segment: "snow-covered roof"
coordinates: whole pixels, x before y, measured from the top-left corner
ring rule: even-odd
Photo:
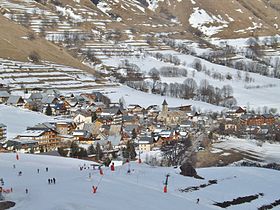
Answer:
[[[93,102],[94,106],[100,107],[104,107],[106,105],[102,102],[94,102],[94,104]]]
[[[27,130],[22,133],[18,135],[21,137],[38,137],[42,135],[45,131],[43,130]]]
[[[109,135],[115,135],[120,134],[122,126],[123,125],[112,125],[110,126]]]
[[[141,105],[135,104],[129,104],[127,108],[128,109],[142,108],[144,107],[139,106]]]
[[[163,137],[170,137],[172,133],[173,132],[168,130],[164,130],[160,132],[159,135]]]
[[[43,104],[52,104],[53,102],[56,98],[57,97],[53,96],[44,95],[41,101]]]
[[[7,101],[7,104],[9,105],[12,104],[10,105],[17,104],[21,98],[21,96],[10,95],[10,96]]]
[[[12,140],[8,140],[11,142],[16,142],[22,144],[37,144],[38,142],[38,141],[27,139],[28,140],[24,139],[20,139],[18,140],[14,139]]]
[[[92,132],[94,128],[94,124],[92,123],[84,123],[83,128],[83,130],[85,130],[89,132]]]
[[[57,96],[55,97],[57,97],[61,95],[61,94],[58,90],[54,89],[47,89],[43,92],[47,95]]]
[[[36,100],[41,100],[43,97],[44,96],[40,93],[32,93],[29,98],[29,99]]]
[[[6,91],[1,90],[0,93],[0,97],[5,98],[7,98],[11,95]]]
[[[7,127],[7,126],[2,123],[0,123],[0,128]]]
[[[91,135],[92,134],[85,130],[76,130],[74,131],[73,132],[73,136],[81,136],[85,138],[90,138]]]
[[[141,144],[152,144],[154,139],[152,138],[154,137],[148,136],[142,136],[141,138],[140,136],[138,143]]]
[[[156,130],[155,128],[153,132],[155,133],[159,133],[164,129],[158,128],[156,128]]]
[[[107,140],[111,142],[113,146],[118,146],[120,143],[121,139],[121,135],[111,135],[107,138],[109,139]]]
[[[120,108],[118,107],[111,107],[113,108],[109,108],[103,109],[101,115],[116,115],[120,110]]]
[[[124,127],[123,125],[123,130],[127,131],[128,132],[132,132],[134,128],[135,129],[139,128],[139,125],[125,125]]]
[[[89,111],[80,109],[75,112],[76,116],[75,117],[77,117],[79,115],[81,115],[85,117],[91,117],[92,115],[93,114]]]

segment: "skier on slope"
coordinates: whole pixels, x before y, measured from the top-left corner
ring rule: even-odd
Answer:
[[[92,188],[92,192],[95,194],[97,190],[97,186],[94,186],[93,184]]]
[[[128,167],[127,174],[130,174],[131,173],[131,169],[130,164],[129,162]]]
[[[103,171],[100,165],[99,168],[100,175],[103,175]]]
[[[115,171],[114,162],[111,164],[111,171]]]

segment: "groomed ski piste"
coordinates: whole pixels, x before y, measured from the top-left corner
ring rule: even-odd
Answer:
[[[75,210],[79,209],[118,210],[140,210],[144,209],[155,210],[167,210],[174,209],[178,210],[213,209],[223,209],[212,204],[218,202],[231,201],[240,197],[252,196],[257,195],[251,202],[246,202],[229,206],[227,209],[256,209],[264,205],[270,204],[280,198],[279,182],[280,172],[275,170],[257,168],[235,167],[206,168],[198,169],[198,174],[205,178],[202,180],[186,177],[180,175],[178,169],[162,167],[152,167],[143,163],[132,162],[123,164],[115,164],[115,171],[111,171],[109,166],[108,168],[102,167],[104,175],[100,175],[98,168],[94,170],[91,165],[95,162],[76,159],[59,157],[25,154],[19,154],[19,160],[16,160],[16,153],[2,154],[0,156],[0,176],[4,181],[3,189],[6,190],[12,188],[13,192],[7,193],[3,193],[6,201],[12,201],[17,204],[10,209],[26,210],[29,209],[52,210]],[[166,174],[170,174],[167,193],[163,193],[164,182]],[[191,187],[197,187],[197,190],[186,192],[179,191]],[[56,184],[49,184],[48,179],[56,178]],[[98,186],[96,194],[92,192],[92,186]],[[216,180],[215,184],[207,185],[210,180]],[[127,172],[129,168],[132,170],[129,174]],[[23,173],[19,177],[19,171]],[[279,210],[279,206],[273,208]]]

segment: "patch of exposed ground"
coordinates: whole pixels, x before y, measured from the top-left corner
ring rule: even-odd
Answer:
[[[257,198],[261,197],[265,195],[263,193],[259,193],[259,194],[252,195],[241,197],[237,197],[239,198],[234,199],[231,201],[217,202],[212,205],[218,206],[222,208],[226,208],[230,206],[240,205],[241,204],[245,203],[249,203],[254,200],[259,199]]]
[[[248,160],[253,161],[262,162],[262,159],[252,152],[250,151],[229,150],[219,149],[213,148],[211,144],[209,144],[205,149],[205,150],[197,152],[196,157],[196,167],[199,168],[215,166],[221,166],[228,165],[232,163],[237,162],[241,160]]]
[[[208,183],[197,186],[194,186],[188,187],[184,189],[179,189],[180,192],[188,192],[197,191],[202,188],[206,188],[207,187],[218,183],[218,181],[216,180],[209,180]]]
[[[264,205],[258,208],[258,210],[261,210],[274,209],[272,208],[276,207],[280,205],[280,199],[277,199],[279,200],[275,200],[273,203],[266,205]]]
[[[16,203],[11,201],[3,201],[1,202],[0,203],[0,210],[4,210],[14,207]]]

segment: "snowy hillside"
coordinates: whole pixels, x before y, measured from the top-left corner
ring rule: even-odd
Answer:
[[[66,119],[62,117],[50,117],[44,114],[43,113],[30,111],[26,109],[18,108],[1,104],[0,105],[0,123],[6,124],[7,128],[7,139],[10,139],[15,137],[19,134],[26,130],[27,126],[34,126],[39,123],[50,122],[57,122],[62,120],[65,121],[71,121],[71,119]]]
[[[88,169],[80,171],[79,166],[84,165],[89,166],[90,162],[75,159],[56,157],[32,155],[20,155],[20,160],[15,161],[15,154],[0,154],[0,177],[3,178],[5,183],[4,188],[13,188],[13,193],[5,194],[6,200],[16,201],[16,205],[13,209],[21,210],[38,208],[42,210],[67,209],[67,210],[76,209],[91,209],[106,210],[110,209],[121,210],[131,209],[138,210],[146,209],[153,210],[169,210],[174,208],[178,210],[193,209],[221,209],[220,207],[214,206],[214,202],[230,201],[238,197],[253,195],[258,195],[254,200],[249,203],[245,203],[231,206],[227,209],[255,209],[265,204],[269,204],[280,198],[278,185],[280,172],[266,169],[229,167],[223,168],[211,168],[199,169],[198,173],[206,179],[204,180],[198,180],[181,176],[172,168],[156,168],[141,164],[132,163],[117,167],[113,173],[108,168],[104,168],[104,176],[99,175],[98,170]],[[193,186],[198,186],[214,179],[217,180],[217,184],[213,184],[192,192],[182,192],[178,190]],[[164,178],[167,173],[171,174],[168,187],[168,193],[163,193],[163,182]],[[91,193],[91,189],[93,185],[99,185],[96,194]],[[56,178],[56,184],[48,184],[48,178]],[[130,165],[132,173],[128,175],[127,170]],[[18,176],[18,171],[22,171],[22,176]],[[199,204],[195,204],[198,197],[200,200]],[[25,193],[25,189],[28,189],[28,194]],[[12,168],[15,163],[16,169]],[[48,172],[44,171],[47,166]],[[37,174],[37,169],[41,170]],[[91,178],[88,177],[91,172]]]
[[[170,54],[180,60],[180,65],[175,66],[188,69],[188,75],[180,78],[161,77],[161,83],[177,83],[182,84],[187,77],[193,79],[197,84],[206,79],[215,90],[222,89],[226,85],[232,86],[233,90],[233,96],[237,101],[239,105],[249,108],[258,109],[265,107],[280,109],[280,99],[273,96],[279,92],[279,81],[275,79],[261,76],[245,72],[215,64],[201,59],[201,63],[206,71],[198,72],[191,68],[194,60],[200,58],[203,53],[208,53],[220,49],[219,43],[223,42],[236,47],[237,52],[223,59],[228,59],[247,62],[253,66],[253,60],[245,57],[240,51],[244,45],[240,46],[241,40],[235,40],[235,38],[254,36],[272,36],[279,33],[279,3],[265,0],[227,1],[211,0],[213,1],[195,0],[127,0],[57,1],[41,1],[27,0],[15,2],[11,0],[0,0],[0,6],[1,10],[0,23],[6,33],[0,37],[0,45],[7,46],[7,50],[0,51],[0,57],[13,58],[14,61],[1,58],[2,68],[0,82],[18,89],[38,87],[63,89],[71,91],[83,89],[89,91],[96,88],[101,88],[105,85],[113,85],[100,80],[99,75],[92,77],[77,68],[76,62],[86,64],[86,69],[92,73],[91,68],[105,74],[110,73],[110,67],[118,67],[121,60],[127,59],[131,63],[138,65],[142,71],[147,73],[152,67],[174,67],[173,64],[157,60],[153,57],[144,55],[154,53]],[[259,65],[265,61],[268,73],[272,71],[272,62],[279,58],[278,44],[275,49],[265,48],[262,51],[264,59],[258,58]],[[186,43],[187,49],[193,48],[193,55],[184,55],[165,42],[162,37],[169,38],[175,42],[179,40]],[[74,58],[76,69],[54,64],[63,60],[70,61],[70,58],[52,58],[64,53],[65,48]],[[43,63],[39,65],[17,61],[29,59],[31,52],[23,54],[20,49],[30,48],[35,51]],[[46,47],[35,48],[43,40],[53,42],[52,47],[59,46],[59,53]],[[10,43],[14,43],[19,53],[14,54]],[[16,32],[18,24],[24,26],[25,30]],[[10,39],[12,34],[17,34],[16,39]],[[221,103],[211,103],[213,104],[224,105],[225,101],[221,100]],[[229,75],[234,79],[224,80]],[[50,52],[51,56],[44,55],[45,52]],[[200,101],[201,97],[191,98]],[[84,64],[78,68],[85,69]],[[246,79],[253,81],[245,83]],[[194,103],[190,104],[205,104],[198,102]],[[210,37],[215,39],[210,42]]]
[[[228,151],[236,151],[242,154],[246,154],[247,155],[253,159],[264,163],[278,163],[280,160],[280,144],[276,143],[263,142],[257,141],[253,139],[240,139],[235,137],[231,137],[229,136],[218,140],[213,144],[213,148],[212,152],[215,153],[219,153],[223,151],[223,150],[227,150],[226,155],[229,155]]]
[[[264,76],[254,73],[242,71],[238,71],[237,69],[231,68],[221,65],[215,64],[191,55],[187,55],[171,50],[159,52],[164,55],[169,55],[176,56],[180,61],[180,65],[175,65],[171,63],[156,59],[154,56],[146,55],[141,57],[123,56],[122,57],[116,56],[110,56],[103,60],[105,65],[117,67],[121,66],[124,61],[127,60],[131,63],[137,65],[146,76],[153,67],[159,70],[164,67],[175,68],[183,68],[187,70],[187,76],[167,77],[160,76],[160,82],[169,84],[172,83],[177,83],[181,84],[188,78],[192,78],[197,84],[199,86],[203,80],[207,80],[212,87],[217,87],[221,89],[224,85],[230,85],[233,91],[233,95],[236,99],[238,105],[247,107],[250,109],[261,109],[266,106],[276,108],[280,111],[280,98],[275,96],[279,91],[280,84],[279,79]],[[194,60],[200,60],[201,64],[207,71],[198,71],[192,67]],[[224,79],[213,78],[214,74],[219,74]],[[245,77],[251,78],[252,82],[245,82]],[[231,80],[225,79],[229,74],[232,78]]]
[[[106,95],[114,102],[118,102],[121,97],[123,97],[124,98],[126,103],[129,104],[139,104],[140,106],[147,107],[151,105],[157,105],[161,107],[163,100],[165,99],[171,107],[175,107],[181,105],[191,105],[199,110],[207,112],[208,111],[215,111],[219,112],[225,109],[224,107],[221,107],[209,104],[204,102],[191,100],[187,100],[176,98],[168,97],[142,92],[131,88],[124,85],[118,87],[108,88],[104,91],[101,91]]]
[[[47,116],[41,113],[31,111],[4,105],[0,104],[0,122],[6,125],[7,127],[7,138],[9,139],[14,137],[19,134],[25,130],[27,126],[34,126],[35,124],[53,120],[53,118]]]

